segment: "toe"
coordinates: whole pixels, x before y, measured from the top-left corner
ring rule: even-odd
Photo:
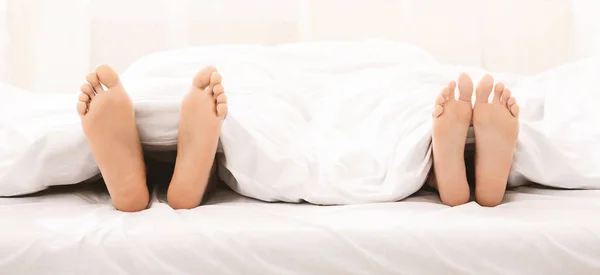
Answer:
[[[90,99],[89,95],[88,95],[85,93],[81,93],[79,96],[79,101],[86,103],[89,101],[90,101]]]
[[[217,110],[217,114],[219,118],[224,119],[226,118],[228,112],[228,108],[227,103],[220,103],[222,104],[218,104],[216,108]]]
[[[227,95],[222,93],[223,94],[221,94],[217,97],[216,102],[218,104],[227,103]]]
[[[517,104],[513,104],[510,108],[510,111],[513,116],[513,117],[518,118],[519,116],[520,109],[518,105]],[[510,98],[513,99],[515,98]]]
[[[105,64],[103,64],[98,66],[96,70],[96,74],[100,82],[101,83],[108,88],[115,87],[120,85],[120,81],[118,73],[112,68]]]
[[[511,98],[508,98],[506,105],[509,108],[516,104],[516,99],[513,97],[509,97]]]
[[[452,82],[449,82],[446,88],[447,88],[448,92],[449,98],[454,99],[455,99],[456,82],[454,81],[450,81]]]
[[[438,105],[442,106],[446,103],[447,99],[442,95],[440,95],[436,100],[435,104]]]
[[[92,88],[94,94],[100,93],[104,91],[103,87],[101,85],[97,75],[96,72],[92,72],[87,75],[86,78],[87,81]]]
[[[502,83],[497,83],[494,88],[494,92],[493,101],[494,102],[500,103],[501,102],[501,98],[505,88],[505,85]]]
[[[455,90],[457,85],[456,81],[450,81],[447,86],[449,90],[453,91],[454,90]]]
[[[86,83],[82,85],[80,89],[82,93],[83,93],[87,94],[90,99],[90,100],[94,98],[95,94],[90,85],[91,84]]]
[[[210,83],[211,86],[214,86],[218,84],[221,84],[222,78],[219,72],[216,71],[211,74]]]
[[[513,116],[513,117],[518,118],[520,110],[519,106],[517,105],[516,100],[514,97],[510,97],[506,102],[506,105],[509,110]]]
[[[436,100],[435,105],[435,109],[432,115],[434,119],[435,118],[439,117],[443,112],[443,107],[446,102],[452,98],[454,98],[453,96],[451,97],[450,95],[450,91],[449,87],[443,87],[442,91]]]
[[[437,100],[436,99],[436,103],[439,102],[441,106],[442,105],[449,100],[455,99],[450,95],[450,89],[449,91],[448,87],[444,87],[441,92]]]
[[[221,94],[224,94],[224,89],[222,85],[220,84],[216,84],[213,88],[213,94],[216,100]]]
[[[468,74],[464,73],[462,73],[459,77],[458,82],[459,96],[459,100],[464,101],[471,102],[472,95],[473,91],[473,84],[472,80]]]
[[[492,91],[494,80],[492,76],[488,74],[486,74],[480,81],[477,87],[476,92],[476,102],[483,103],[488,103],[489,101],[489,97]]]
[[[216,68],[212,66],[207,66],[196,74],[193,80],[193,86],[194,86],[201,89],[205,89],[210,83],[213,72],[216,72]]]
[[[87,104],[86,102],[78,101],[77,104],[77,111],[80,116],[82,116],[86,114],[88,107],[87,109]]]
[[[440,105],[436,105],[433,114],[432,113],[433,118],[438,118],[443,112],[443,107]]]
[[[507,88],[505,88],[502,94],[501,101],[501,103],[505,105],[507,107],[509,107],[509,102],[511,98],[511,91]]]

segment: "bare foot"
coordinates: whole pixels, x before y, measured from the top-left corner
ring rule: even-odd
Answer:
[[[451,206],[456,206],[468,202],[470,196],[470,192],[467,180],[464,159],[464,152],[466,139],[472,116],[472,109],[471,100],[473,89],[473,84],[469,76],[464,73],[460,75],[458,83],[459,91],[459,99],[455,100],[455,94],[456,82],[451,82],[445,87],[436,101],[436,108],[433,114],[433,146],[434,174],[431,178],[436,180],[432,185],[439,190],[441,201],[445,204]]]
[[[90,73],[86,78],[87,82],[81,88],[77,110],[81,118],[83,130],[86,136],[114,204],[118,210],[129,212],[141,211],[147,207],[149,200],[149,194],[146,183],[145,167],[143,159],[141,144],[136,126],[132,103],[120,81],[117,73],[107,65],[100,65],[95,72]]]
[[[475,171],[476,183],[475,194],[477,202],[483,206],[493,207],[501,203],[503,199],[512,162],[518,134],[518,120],[519,108],[509,89],[505,88],[504,84],[498,83],[494,88],[494,95],[490,104],[489,97],[495,80],[490,75],[486,75],[481,79],[476,92],[476,101],[473,113],[473,121],[476,141],[475,146]]]
[[[221,77],[214,67],[207,67],[196,74],[191,89],[182,102],[179,125],[178,152],[174,174],[169,187],[167,197],[170,206],[176,209],[190,209],[199,205],[205,192],[210,176],[217,148],[222,123],[227,114],[227,99],[221,81]]]

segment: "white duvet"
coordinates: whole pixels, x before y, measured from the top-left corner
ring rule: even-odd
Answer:
[[[273,46],[227,46],[192,48],[155,54],[139,60],[121,76],[134,102],[141,139],[147,150],[171,150],[176,142],[179,104],[197,70],[208,64],[216,65],[223,75],[225,90],[229,97],[229,115],[223,126],[221,141],[224,153],[219,155],[220,177],[238,193],[266,201],[307,201],[319,204],[346,204],[400,200],[412,194],[422,186],[431,166],[431,115],[434,100],[443,85],[465,70],[476,79],[483,75],[483,70],[438,64],[427,52],[402,44],[377,41],[350,43],[316,43]],[[600,74],[600,59],[591,58],[530,77],[493,73],[497,80],[507,83],[521,107],[520,133],[510,178],[510,185],[520,185],[531,181],[552,187],[598,189],[600,185],[600,90],[597,84]],[[33,93],[2,84],[0,91],[0,196],[10,196],[32,193],[54,185],[74,184],[86,180],[99,172],[81,129],[75,109],[77,88],[65,87],[71,94]]]

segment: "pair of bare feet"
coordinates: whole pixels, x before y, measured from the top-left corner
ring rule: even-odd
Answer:
[[[118,210],[129,212],[141,211],[146,208],[149,202],[149,191],[146,184],[146,172],[141,143],[136,125],[133,105],[121,82],[117,73],[107,65],[101,65],[86,77],[87,82],[82,86],[77,105],[77,111],[81,117],[82,127],[115,206]],[[221,76],[214,67],[207,67],[197,73],[193,80],[191,89],[182,102],[180,114],[178,143],[177,147],[178,151],[174,173],[167,194],[168,203],[175,209],[189,209],[199,205],[206,189],[217,148],[222,123],[227,114],[227,100],[221,81]]]
[[[450,82],[442,91],[436,102],[436,106],[433,115],[433,157],[434,163],[433,174],[429,183],[438,189],[441,200],[445,205],[456,206],[468,202],[470,198],[470,191],[467,179],[464,158],[465,143],[470,125],[474,127],[475,139],[475,199],[481,206],[497,206],[503,200],[518,134],[518,122],[519,108],[509,89],[500,83],[494,85],[494,79],[489,75],[483,76],[476,89],[476,99],[474,109],[471,102],[474,85],[470,77],[464,73],[459,76],[458,84],[459,96],[455,99],[456,82]],[[490,103],[489,98],[493,89],[495,93]]]
[[[497,206],[503,199],[518,133],[518,119],[519,108],[510,91],[501,84],[494,85],[494,79],[488,75],[484,76],[477,87],[475,108],[471,104],[474,83],[467,74],[461,74],[458,83],[459,97],[455,99],[456,82],[451,82],[445,87],[436,101],[433,132],[434,175],[431,184],[439,190],[442,203],[453,206],[463,204],[469,200],[470,194],[463,157],[468,129],[472,122],[476,138],[475,157],[476,199],[480,205]],[[149,193],[146,183],[146,171],[132,103],[116,72],[107,65],[102,65],[86,77],[87,82],[81,88],[77,109],[82,121],[82,127],[116,208],[123,211],[132,212],[145,209],[149,202]],[[214,67],[207,67],[197,73],[193,80],[192,87],[184,99],[181,107],[176,165],[167,196],[169,204],[176,209],[189,209],[199,205],[206,189],[218,143],[222,123],[227,114],[227,100],[221,81],[221,77]],[[493,88],[494,92],[492,103],[488,100]]]

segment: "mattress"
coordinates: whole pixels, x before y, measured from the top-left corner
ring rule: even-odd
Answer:
[[[4,274],[405,274],[600,274],[600,191],[555,190],[532,186],[521,187],[508,191],[504,203],[496,208],[484,208],[473,202],[453,208],[442,205],[434,192],[422,191],[402,202],[339,206],[321,206],[304,204],[266,203],[240,196],[227,189],[217,189],[208,199],[205,205],[195,209],[174,211],[164,201],[164,189],[154,188],[152,203],[148,210],[137,213],[121,213],[112,208],[108,194],[100,183],[55,188],[32,196],[0,199],[0,272]]]

